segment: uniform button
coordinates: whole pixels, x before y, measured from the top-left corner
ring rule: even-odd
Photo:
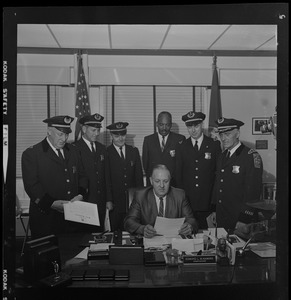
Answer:
[[[69,171],[66,169],[68,168],[63,169],[65,170],[65,172]]]
[[[222,192],[221,188],[219,191],[220,192]]]
[[[125,179],[127,176],[128,175],[124,175]]]
[[[224,172],[224,169],[222,169],[221,172]]]
[[[198,170],[198,168],[195,168],[195,170]]]
[[[127,183],[125,183],[125,186],[127,186]]]
[[[68,191],[67,194],[71,194],[71,191]]]
[[[219,180],[222,182],[223,182],[223,179]]]
[[[70,182],[70,180],[68,179],[65,181]]]
[[[195,160],[196,164],[198,161],[199,160]]]
[[[100,191],[98,189],[97,193],[100,194]]]
[[[221,203],[223,201],[220,200],[217,202]]]
[[[196,179],[198,179],[198,176],[195,176]]]
[[[198,184],[194,185],[197,187],[200,185]]]

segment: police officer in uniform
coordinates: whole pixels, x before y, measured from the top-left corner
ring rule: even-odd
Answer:
[[[64,220],[63,208],[63,204],[72,201],[82,201],[86,196],[87,180],[79,154],[74,146],[66,142],[71,131],[70,125],[74,118],[67,116],[57,116],[43,120],[48,125],[47,132],[47,137],[39,143],[25,150],[22,155],[22,172],[24,187],[26,192],[30,198],[29,218],[31,233],[33,239],[52,234],[56,234],[74,231],[76,223]]]
[[[170,172],[171,176],[171,185],[176,187],[175,176],[175,170],[176,148],[180,144],[185,140],[185,136],[171,131],[172,125],[172,114],[166,111],[163,111],[159,113],[157,120],[157,126],[158,132],[152,134],[145,137],[143,143],[142,157],[143,167],[146,174],[146,185],[151,186],[150,178],[152,174],[152,170],[154,166],[158,164],[162,164],[166,165]]]
[[[126,138],[128,122],[117,122],[105,127],[110,130],[110,132],[112,139],[112,144],[107,147],[111,180],[111,184],[113,199],[113,208],[110,212],[111,230],[123,230],[123,221],[127,211],[126,192],[128,188],[137,187],[143,187],[143,174],[141,160],[138,148],[125,144]]]
[[[91,203],[96,203],[98,208],[100,226],[86,225],[82,225],[82,231],[93,232],[100,232],[104,230],[104,224],[106,209],[111,207],[112,197],[110,187],[110,179],[108,159],[106,148],[104,145],[97,141],[97,139],[100,133],[101,124],[104,118],[104,117],[97,113],[96,114],[83,116],[79,121],[81,125],[81,130],[82,136],[79,140],[75,142],[76,147],[80,150],[82,161],[89,180],[88,197],[87,201]]]
[[[178,187],[184,189],[189,200],[194,214],[194,216],[198,223],[198,227],[204,229],[208,228],[206,219],[211,212],[211,196],[214,183],[217,158],[221,152],[220,141],[215,141],[211,138],[203,134],[203,122],[206,116],[201,112],[197,112],[191,111],[181,117],[183,121],[184,121],[190,136],[184,143],[177,148],[176,161],[176,179]]]
[[[235,119],[220,118],[216,121],[218,131],[225,150],[218,159],[217,166],[216,180],[213,192],[212,202],[216,208],[216,212],[213,212],[212,219],[216,222],[218,227],[222,227],[227,230],[231,229],[235,229],[237,223],[243,215],[252,213],[250,207],[247,206],[246,202],[259,202],[261,193],[263,166],[261,157],[257,151],[246,146],[239,141],[240,133],[240,128],[244,123]]]

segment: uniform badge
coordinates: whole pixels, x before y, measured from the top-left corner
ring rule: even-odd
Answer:
[[[104,159],[104,155],[102,153],[100,156],[100,160],[103,161]]]
[[[171,157],[175,157],[175,150],[170,150],[170,155]]]
[[[259,154],[257,153],[253,153],[254,165],[255,168],[261,168],[261,159]]]
[[[76,166],[73,166],[72,168],[73,174],[75,174],[77,170]]]
[[[211,153],[209,152],[205,152],[205,159],[211,159]]]
[[[232,173],[237,174],[241,171],[239,171],[240,166],[233,166],[233,168]]]
[[[121,123],[117,123],[116,126],[117,129],[119,129],[123,128],[123,124]]]
[[[130,161],[131,168],[132,167],[134,166],[134,161]]]

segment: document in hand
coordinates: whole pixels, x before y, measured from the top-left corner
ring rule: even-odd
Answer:
[[[157,217],[156,220],[154,228],[155,228],[157,233],[166,237],[175,237],[180,233],[178,233],[181,227],[184,222],[185,218],[171,218]]]
[[[100,226],[97,204],[90,203],[81,201],[75,201],[73,202],[69,202],[65,204],[64,205],[64,216],[65,220],[67,220],[81,223],[93,225]]]

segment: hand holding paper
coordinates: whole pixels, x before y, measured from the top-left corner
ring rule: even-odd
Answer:
[[[179,235],[179,231],[182,226],[182,225],[184,222],[185,218],[172,218],[174,219],[169,218],[157,217],[156,220],[154,228],[155,228],[157,234],[163,235],[167,237],[173,237]]]
[[[97,204],[90,203],[81,201],[76,201],[72,202],[69,202],[64,204],[64,214],[65,220],[68,220],[76,222],[100,226],[98,211]]]

